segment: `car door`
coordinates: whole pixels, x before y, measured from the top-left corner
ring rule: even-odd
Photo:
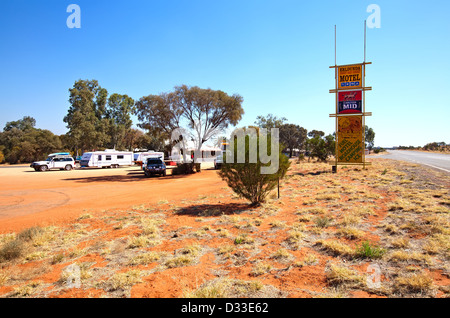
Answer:
[[[53,161],[54,161],[54,165],[53,168],[58,169],[64,168],[64,166],[65,162],[63,160],[65,159],[61,158],[54,158]]]

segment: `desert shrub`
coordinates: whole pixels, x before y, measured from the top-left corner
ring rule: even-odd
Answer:
[[[26,229],[21,232],[17,235],[17,239],[19,240],[28,241],[32,241],[37,237],[43,233],[43,229],[39,227],[33,227]]]
[[[316,217],[314,220],[314,222],[317,227],[324,228],[329,227],[333,220],[331,217],[325,216],[319,216],[321,217]]]
[[[273,162],[265,163],[261,162],[260,149],[259,150],[260,133],[254,134],[246,134],[244,147],[238,149],[238,143],[236,138],[234,144],[234,158],[229,158],[227,153],[224,154],[224,162],[219,174],[222,178],[235,193],[248,200],[254,205],[258,205],[264,202],[271,191],[275,189],[279,181],[284,178],[290,165],[289,158],[281,153],[283,147],[279,145],[278,156],[272,156],[272,140],[270,135],[267,136],[267,151],[272,157],[272,160],[278,160],[278,170],[273,173],[264,173],[262,169],[270,167]],[[245,151],[245,158],[244,162],[238,162],[238,155],[242,155]],[[256,156],[250,160],[256,150]],[[253,148],[251,145],[257,146]],[[242,153],[238,154],[239,150]],[[274,146],[276,141],[274,140]]]
[[[19,258],[20,257],[24,254],[25,250],[25,245],[23,241],[22,240],[14,239],[16,240],[9,241],[4,244],[0,249],[0,262],[4,261],[8,261]]]

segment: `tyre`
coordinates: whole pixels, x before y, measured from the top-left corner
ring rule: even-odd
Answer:
[[[145,177],[149,178],[150,177],[150,173],[146,171],[144,173]]]
[[[64,169],[67,171],[68,171],[72,170],[72,166],[70,165],[66,165]]]
[[[48,167],[44,165],[39,167],[39,171],[42,171],[43,172],[48,170]]]

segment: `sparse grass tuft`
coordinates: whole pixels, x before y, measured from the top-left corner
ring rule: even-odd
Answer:
[[[338,241],[332,240],[326,240],[328,241],[322,240],[320,240],[316,242],[316,244],[321,245],[325,250],[334,254],[335,255],[337,255],[349,257],[353,257],[355,254],[353,249],[349,246],[345,244]]]
[[[142,282],[141,276],[142,274],[140,270],[129,270],[131,271],[121,273],[117,273],[112,276],[109,280],[109,282],[111,290],[124,290],[138,283]]]
[[[344,285],[346,286],[350,285],[355,287],[360,286],[364,283],[364,278],[355,271],[348,268],[342,265],[332,264],[328,269],[326,275],[327,282],[332,286],[340,286]]]
[[[371,246],[371,244],[367,241],[366,241],[362,243],[362,245],[355,252],[355,256],[361,258],[366,258],[375,259],[382,258],[382,257],[386,252],[386,250],[376,246]]]
[[[333,220],[331,217],[327,216],[319,216],[321,217],[316,217],[314,220],[315,225],[320,228],[325,228],[331,225],[331,224]]]
[[[433,279],[426,274],[422,273],[414,273],[407,275],[401,276],[396,279],[394,283],[394,287],[397,292],[406,293],[404,292],[420,293],[424,293],[430,291],[433,285]]]

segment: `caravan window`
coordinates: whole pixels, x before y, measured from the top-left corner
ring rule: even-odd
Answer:
[[[98,161],[101,161],[102,160],[102,156],[100,155],[98,155]]]
[[[117,159],[124,159],[124,155],[117,155]]]
[[[106,155],[106,160],[108,160],[106,161],[111,160],[111,155]]]

